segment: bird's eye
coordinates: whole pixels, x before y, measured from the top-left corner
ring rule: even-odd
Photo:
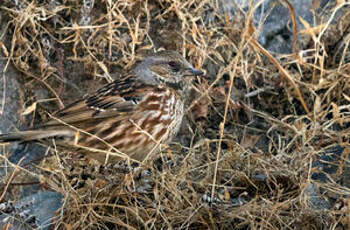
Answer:
[[[180,66],[179,63],[178,63],[174,61],[169,61],[168,64],[171,68],[171,69],[175,71],[179,71],[180,70]]]

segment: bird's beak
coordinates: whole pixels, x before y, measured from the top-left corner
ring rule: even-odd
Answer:
[[[190,68],[186,69],[186,70],[184,74],[186,76],[200,76],[204,74],[204,72],[200,70],[193,68]]]

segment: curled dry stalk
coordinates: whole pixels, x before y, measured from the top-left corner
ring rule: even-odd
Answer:
[[[345,141],[349,139],[347,124],[349,120],[349,73],[347,69],[348,35],[342,34],[344,46],[326,43],[335,39],[330,32],[335,28],[334,23],[344,32],[347,19],[334,20],[337,13],[350,4],[345,1],[337,1],[330,16],[319,28],[309,26],[304,34],[311,38],[306,48],[298,41],[297,34],[295,11],[288,0],[280,0],[288,9],[292,24],[293,54],[283,56],[279,59],[273,56],[257,42],[255,33],[260,32],[252,24],[254,12],[264,1],[249,1],[247,13],[236,5],[234,18],[222,1],[204,0],[142,1],[129,0],[121,1],[95,1],[90,10],[85,9],[92,1],[86,0],[82,2],[70,1],[56,5],[57,1],[22,1],[22,6],[2,5],[0,9],[8,18],[6,33],[10,38],[10,42],[0,41],[2,52],[6,55],[5,73],[12,63],[25,75],[24,82],[41,82],[57,101],[68,103],[73,96],[59,93],[57,82],[58,76],[64,76],[63,82],[76,81],[84,93],[91,89],[85,83],[95,85],[99,78],[104,82],[113,80],[121,70],[127,69],[142,56],[159,49],[174,47],[189,59],[192,64],[207,71],[207,84],[203,87],[198,87],[194,99],[185,112],[194,112],[197,106],[208,106],[200,119],[189,122],[180,135],[181,142],[164,150],[160,156],[164,163],[169,156],[174,166],[158,165],[157,159],[146,165],[153,172],[144,182],[134,175],[123,175],[107,168],[105,173],[92,161],[56,151],[54,157],[45,158],[37,168],[18,167],[14,181],[6,181],[5,185],[17,184],[29,175],[40,179],[41,184],[64,195],[64,202],[55,226],[103,228],[124,228],[137,229],[141,226],[148,229],[183,228],[213,228],[218,225],[222,228],[240,228],[263,229],[305,227],[305,222],[315,229],[323,227],[332,229],[344,222],[348,215],[346,203],[343,209],[321,214],[310,206],[308,187],[312,182],[327,192],[344,195],[349,193],[334,175],[328,175],[332,183],[316,183],[312,178],[316,170],[314,163],[324,163],[323,154],[329,147],[339,144],[348,147]],[[290,102],[288,92],[281,87],[280,79],[273,74],[277,70],[294,90],[302,109]],[[339,166],[338,177],[346,170],[348,149],[332,164]],[[231,109],[234,89],[247,96],[235,101],[244,107]],[[336,54],[343,54],[338,64],[333,53],[328,51],[329,47],[340,47]],[[53,57],[57,49],[61,49],[62,65],[58,66]],[[41,37],[48,37],[50,48],[46,50]],[[11,194],[12,186],[8,186],[2,193]],[[312,96],[306,97],[301,91],[305,88]],[[5,85],[11,76],[3,75]],[[203,197],[207,197],[211,204],[209,208]],[[7,90],[3,100],[9,103]],[[5,145],[1,151],[7,153],[8,149]],[[214,94],[219,90],[221,98]],[[302,76],[297,81],[293,76]],[[263,60],[262,56],[266,56],[268,61]],[[320,217],[326,221],[320,222]]]

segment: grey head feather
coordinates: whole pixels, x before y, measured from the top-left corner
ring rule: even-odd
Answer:
[[[141,62],[140,62],[132,71],[135,76],[139,79],[145,83],[152,85],[157,85],[158,83],[154,77],[154,73],[150,70],[149,65],[149,63],[145,60]]]
[[[162,65],[166,64],[171,61],[175,61],[181,64],[181,70],[190,69],[194,67],[182,56],[178,53],[174,51],[161,51],[147,57],[141,62],[133,69],[133,73],[141,80],[146,83],[152,85],[166,84],[170,84],[169,86],[177,90],[182,88],[182,80],[181,71],[172,77],[165,79],[161,76],[151,70],[150,67],[152,65]]]

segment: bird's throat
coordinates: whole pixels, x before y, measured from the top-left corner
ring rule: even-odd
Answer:
[[[184,86],[183,83],[184,82],[179,81],[181,82],[174,82],[167,80],[166,80],[162,77],[158,75],[156,76],[158,80],[161,84],[166,85],[166,86],[171,88],[177,91],[182,91]]]
[[[182,82],[165,82],[165,84],[169,87],[173,88],[174,90],[179,91],[179,90],[181,91],[183,90],[183,86]]]

